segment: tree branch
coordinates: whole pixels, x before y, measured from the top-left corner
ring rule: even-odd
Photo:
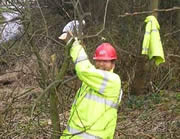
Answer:
[[[156,12],[167,12],[176,10],[180,10],[180,7],[172,7],[174,8],[164,9],[155,9],[151,11],[135,12],[133,13],[126,13],[122,15],[118,15],[118,17],[121,17],[132,16],[146,14],[150,14]]]

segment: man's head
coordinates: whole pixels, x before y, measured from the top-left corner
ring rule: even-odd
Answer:
[[[102,43],[102,44],[98,46],[96,50],[93,58],[95,61],[96,68],[103,70],[109,71],[115,68],[115,61],[117,58],[116,50],[115,50],[111,44],[107,43]]]

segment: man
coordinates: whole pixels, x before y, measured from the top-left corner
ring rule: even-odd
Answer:
[[[79,90],[78,90],[71,108],[70,117],[67,124],[67,127],[60,139],[71,139],[69,138],[76,139],[113,139],[114,134],[116,125],[117,117],[117,112],[118,106],[120,102],[122,94],[120,77],[117,74],[113,73],[115,66],[115,61],[117,58],[116,52],[112,45],[108,43],[103,43],[96,48],[95,54],[93,58],[95,61],[95,66],[92,65],[88,59],[88,57],[83,47],[77,39],[73,43],[70,51],[70,55],[75,65],[76,75],[77,73],[78,78],[82,81],[82,85]],[[62,34],[59,38],[63,40],[68,44],[72,39],[73,31],[69,29],[63,39]]]

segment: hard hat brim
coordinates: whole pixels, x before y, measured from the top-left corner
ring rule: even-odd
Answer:
[[[106,60],[104,61],[108,60],[106,61],[111,60],[116,60],[118,58],[116,57],[111,57],[113,58],[109,57],[93,57],[93,60]]]

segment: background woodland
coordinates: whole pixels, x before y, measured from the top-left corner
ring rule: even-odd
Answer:
[[[118,55],[115,72],[120,75],[122,82],[122,87],[124,94],[121,105],[119,109],[117,127],[114,139],[132,139],[136,138],[151,139],[170,138],[175,139],[180,137],[180,52],[180,0],[26,0],[0,0],[0,138],[4,139],[19,138],[41,139],[58,138],[62,134],[69,116],[69,111],[75,94],[81,83],[75,75],[74,66],[68,54],[70,46],[65,47],[65,43],[57,39],[63,28],[69,21],[74,19],[86,21],[86,26],[82,28],[84,35],[80,37],[83,41],[90,60],[91,60],[96,47],[103,42],[109,42],[116,48]],[[158,66],[155,65],[154,60],[150,60],[145,56],[141,55],[143,37],[145,32],[145,18],[150,15],[157,16],[160,26],[160,33],[166,61]],[[14,35],[8,40],[4,39],[3,33],[5,29],[10,23],[16,23],[22,26],[18,26],[18,33]],[[16,16],[8,21],[4,16],[4,13],[11,13]]]

